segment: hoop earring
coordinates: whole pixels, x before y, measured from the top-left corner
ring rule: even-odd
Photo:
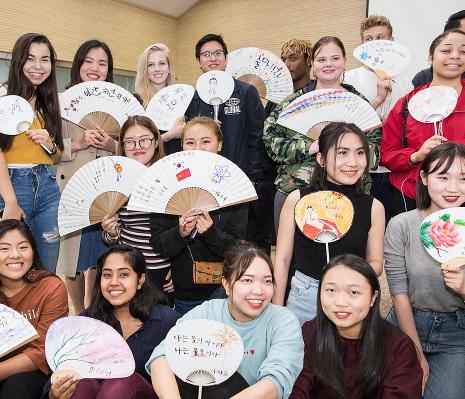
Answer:
[[[36,270],[35,266],[32,266],[27,273],[27,280],[33,280],[35,278],[36,274]]]
[[[341,83],[343,83],[344,82],[346,69],[344,68],[342,76]]]

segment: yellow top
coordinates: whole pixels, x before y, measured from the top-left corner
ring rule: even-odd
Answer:
[[[14,136],[12,146],[5,154],[6,161],[8,165],[17,164],[53,164],[52,158],[48,155],[40,145],[29,139],[26,133],[23,133],[18,135]],[[44,123],[42,119],[36,116],[33,121],[29,129],[39,129],[44,128]]]

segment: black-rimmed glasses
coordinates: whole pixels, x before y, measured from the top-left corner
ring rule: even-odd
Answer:
[[[123,147],[125,151],[132,151],[136,149],[136,146],[138,142],[140,148],[143,149],[147,149],[151,148],[152,145],[154,140],[156,140],[155,136],[152,138],[143,138],[139,140],[128,139],[123,141]]]

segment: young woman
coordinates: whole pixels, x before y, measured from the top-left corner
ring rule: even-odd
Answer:
[[[462,206],[465,202],[465,145],[449,142],[437,146],[430,151],[422,163],[417,184],[417,209],[400,214],[389,222],[386,232],[384,256],[386,272],[393,303],[393,312],[388,316],[388,320],[396,322],[403,331],[410,336],[417,347],[424,375],[423,382],[426,386],[424,394],[425,399],[444,397],[455,399],[463,398],[463,381],[465,377],[465,296],[463,272],[446,268],[442,274],[440,264],[429,256],[423,247],[420,238],[420,226],[424,218],[434,212],[446,208]]]
[[[381,295],[379,281],[372,267],[364,259],[347,253],[333,258],[324,269],[318,290],[317,315],[314,320],[306,322],[302,328],[305,345],[304,367],[295,384],[290,399],[327,399],[346,398],[395,399],[393,398],[416,399],[421,398],[421,387],[422,373],[413,342],[400,330],[380,318],[380,301]]]
[[[363,193],[362,178],[368,167],[368,144],[366,136],[356,125],[339,122],[333,122],[324,128],[319,138],[319,151],[316,155],[316,163],[309,187],[293,191],[287,198],[281,213],[278,235],[275,264],[277,287],[273,303],[283,305],[286,291],[291,277],[290,291],[286,306],[296,314],[301,323],[314,318],[316,314],[318,280],[320,280],[326,261],[326,250],[324,244],[314,242],[308,238],[296,227],[294,217],[294,208],[300,198],[310,193],[322,190],[332,190],[346,195],[354,206],[354,215],[352,225],[346,235],[339,240],[329,244],[330,256],[346,253],[353,253],[367,260],[373,267],[377,275],[381,275],[383,264],[384,210],[381,203],[369,195]]]
[[[40,397],[44,385],[50,372],[45,357],[45,334],[53,321],[68,314],[67,294],[65,286],[59,278],[43,269],[36,244],[29,228],[24,222],[10,219],[0,221],[0,302],[22,314],[33,326],[37,330],[39,337],[28,344],[2,357],[0,361],[0,399],[14,398],[35,399]]]
[[[36,241],[38,250],[44,266],[49,271],[55,271],[59,249],[59,238],[57,220],[57,213],[60,193],[56,180],[56,173],[52,165],[60,162],[63,145],[55,70],[56,54],[49,40],[44,35],[33,33],[26,33],[17,40],[13,49],[8,78],[8,94],[20,96],[28,100],[35,112],[35,116],[32,124],[27,132],[14,136],[0,135],[0,209],[5,208],[3,218],[19,218],[23,216],[31,229]]]
[[[229,299],[218,299],[205,302],[185,315],[179,322],[194,319],[209,319],[224,323],[235,329],[242,338],[244,346],[244,356],[236,374],[224,383],[212,388],[204,387],[203,398],[250,398],[259,399],[288,398],[294,382],[302,368],[303,342],[297,319],[287,309],[270,304],[274,289],[273,267],[270,259],[263,250],[245,242],[240,242],[226,253],[224,264],[223,284]],[[179,382],[179,389],[174,374],[170,369],[164,355],[164,344],[162,343],[154,351],[146,367],[151,374],[153,386],[160,399],[169,399],[198,397],[196,390],[190,394],[187,384]]]
[[[139,58],[135,83],[135,88],[136,92],[142,100],[143,106],[146,107],[154,95],[160,90],[169,85],[176,83],[174,70],[170,55],[170,51],[168,47],[162,43],[157,43],[149,46],[143,51]],[[179,117],[170,130],[162,133],[162,139],[165,144],[166,152],[170,154],[181,149],[179,138],[181,137],[182,131],[185,125],[184,117]]]
[[[194,284],[193,279],[193,261],[222,262],[227,249],[233,245],[237,239],[245,238],[247,225],[248,207],[246,203],[210,212],[203,210],[200,215],[196,209],[190,210],[179,218],[171,215],[152,214],[150,221],[151,235],[150,243],[158,253],[171,258],[171,268],[175,294],[175,309],[182,315],[205,300],[220,297],[222,293],[219,284]],[[212,119],[205,117],[196,117],[189,122],[184,130],[182,137],[183,150],[202,150],[216,153],[221,150],[222,142],[222,134],[217,124]],[[191,234],[195,228],[197,232],[193,239]]]
[[[119,398],[150,399],[154,398],[153,390],[149,382],[150,378],[145,371],[145,364],[154,348],[164,339],[167,333],[179,317],[176,312],[164,304],[163,295],[151,283],[146,277],[145,258],[140,250],[124,245],[118,245],[111,248],[98,260],[96,282],[92,294],[92,299],[89,308],[84,311],[82,315],[100,320],[115,328],[126,340],[134,356],[136,367],[135,373],[131,377],[107,380],[85,379],[77,381],[71,374],[56,381],[52,386],[48,395],[49,399],[66,399],[72,396],[74,399],[85,398],[113,399]]]
[[[429,61],[432,66],[433,74],[432,82],[414,90],[399,100],[389,115],[383,127],[383,135],[381,145],[381,163],[391,170],[390,179],[393,190],[392,214],[395,215],[406,211],[415,209],[415,186],[422,161],[433,148],[447,140],[465,143],[463,128],[465,124],[465,80],[461,80],[461,76],[465,71],[465,32],[455,29],[443,33],[433,40],[429,52]],[[435,135],[433,124],[417,122],[408,112],[408,101],[417,93],[431,86],[448,86],[456,90],[459,97],[454,111],[447,117],[439,123],[443,135]]]
[[[66,275],[66,283],[76,314],[80,314],[84,308],[85,296],[85,279],[84,272],[88,269],[88,287],[87,304],[89,301],[95,279],[95,266],[98,258],[104,253],[107,248],[102,239],[102,232],[99,225],[94,225],[66,236],[61,239],[58,267],[59,272]],[[62,161],[58,167],[59,184],[62,191],[75,171],[90,161],[102,156],[108,156],[116,153],[118,146],[115,140],[99,127],[91,130],[85,130],[70,122],[63,120],[63,129],[64,147]],[[67,88],[83,82],[94,81],[102,81],[113,82],[113,59],[109,47],[103,42],[96,40],[90,40],[83,43],[76,52],[71,69],[70,78]]]
[[[169,259],[161,256],[153,249],[149,241],[150,237],[150,214],[136,211],[130,211],[124,206],[116,216],[107,215],[102,221],[102,227],[104,231],[104,241],[111,245],[118,243],[125,244],[140,249],[143,253],[147,263],[147,272],[150,278],[157,288],[168,293],[173,291],[170,275],[170,266]],[[122,126],[120,140],[125,155],[130,158],[136,160],[149,167],[155,162],[164,156],[164,150],[159,131],[149,117],[141,116],[130,116]]]

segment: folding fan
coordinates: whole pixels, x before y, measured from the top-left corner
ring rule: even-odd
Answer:
[[[168,131],[173,125],[177,117],[184,115],[184,114],[192,99],[195,90],[192,86],[185,84],[173,84],[162,89],[155,94],[147,105],[146,112],[147,116],[153,120],[159,130]]]
[[[353,205],[349,198],[339,192],[331,191],[319,191],[307,195],[301,198],[297,203],[295,207],[294,214],[295,220],[298,227],[306,237],[316,242],[323,243],[326,245],[326,250],[327,260],[329,263],[329,249],[328,244],[338,240],[344,236],[349,230],[352,224],[354,213]]]
[[[231,161],[217,154],[204,151],[183,151],[166,156],[151,166],[138,181],[132,192],[127,209],[148,212],[182,215],[191,209],[205,209],[212,210],[257,199],[257,195],[252,183],[241,169]]]
[[[84,165],[72,176],[62,192],[58,210],[58,222],[60,235],[64,235],[95,223],[99,223],[106,214],[114,214],[127,200],[137,180],[148,168],[140,162],[122,156],[108,156],[96,159]]]
[[[15,310],[5,305],[0,304],[0,358],[7,354],[28,343],[39,337],[38,333],[28,320]]]
[[[422,243],[429,255],[439,262],[444,263],[453,259],[465,256],[465,208],[461,207],[449,208],[434,212],[424,219],[420,227],[420,236]]]
[[[97,125],[104,129],[106,133],[114,137],[118,137],[122,125],[130,115],[144,115],[145,111],[137,99],[129,92],[123,88],[113,83],[102,81],[92,81],[78,84],[61,93],[59,97],[60,101],[61,117],[70,121],[86,129],[94,129]]]
[[[135,369],[135,363],[133,355],[128,345],[122,336],[108,324],[92,318],[80,316],[72,316],[59,319],[52,323],[48,330],[45,341],[45,353],[47,362],[54,375],[52,375],[52,382],[71,371],[77,378],[95,378],[99,379],[122,378],[132,375]]]
[[[379,78],[384,79],[388,77],[392,77],[404,71],[410,63],[411,57],[410,51],[404,46],[397,42],[389,40],[374,40],[363,43],[356,48],[353,53],[356,58],[365,65],[372,69]]]
[[[432,86],[416,93],[410,100],[408,104],[409,111],[413,118],[420,122],[427,123],[434,123],[435,133],[442,135],[442,124],[438,130],[437,122],[441,121],[452,113],[457,103],[458,97],[456,90],[448,86]]]
[[[0,85],[0,97],[5,96],[7,93],[7,88],[4,86]]]
[[[366,131],[382,125],[380,118],[374,109],[369,103],[358,96],[345,90],[331,89],[320,89],[305,94],[297,98],[286,107],[284,109],[278,118],[277,123],[300,133],[305,134],[311,138],[316,140],[325,126],[331,122],[344,122],[356,124],[361,130]]]
[[[220,322],[204,319],[186,320],[174,326],[168,333],[164,342],[166,358],[171,370],[182,380],[193,385],[199,386],[198,398],[202,397],[202,386],[221,383],[225,381],[235,373],[241,363],[244,351],[243,343],[239,334],[232,328]]]
[[[214,119],[217,120],[218,118],[219,105],[227,101],[234,91],[234,81],[232,77],[229,73],[222,71],[210,71],[201,75],[196,82],[196,89],[202,101],[208,104],[213,105],[214,109]]]
[[[0,97],[0,133],[8,135],[16,135],[27,131],[33,121],[34,113],[28,101],[19,96],[13,95]]]
[[[254,47],[246,47],[234,51],[228,54],[228,61],[226,71],[230,73],[235,78],[250,84],[254,85],[257,89],[261,98],[265,98],[275,103],[280,103],[289,95],[293,92],[293,83],[291,75],[288,69],[282,60],[273,53],[269,51]]]

